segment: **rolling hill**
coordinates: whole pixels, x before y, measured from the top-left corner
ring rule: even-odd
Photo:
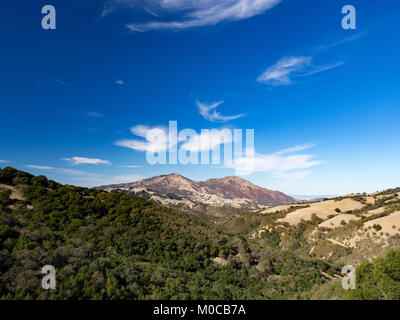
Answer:
[[[233,214],[217,221],[211,221],[157,204],[134,195],[121,192],[99,190],[59,184],[42,176],[35,176],[9,167],[0,170],[0,299],[222,299],[226,300],[245,299],[400,299],[400,279],[397,274],[400,267],[400,188],[370,194],[355,194],[317,202],[283,205]],[[357,265],[357,288],[353,291],[345,291],[341,286],[341,268],[346,264]],[[57,269],[57,289],[48,291],[41,288],[41,268],[49,263]],[[213,189],[218,187],[212,182]]]

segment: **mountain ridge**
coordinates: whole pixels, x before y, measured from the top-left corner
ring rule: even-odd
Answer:
[[[97,189],[107,189],[115,187],[145,187],[158,192],[169,193],[181,193],[199,191],[203,188],[207,190],[209,193],[222,195],[231,198],[240,198],[258,201],[264,201],[274,203],[290,203],[295,202],[295,199],[279,191],[269,189],[258,186],[247,180],[236,176],[229,176],[221,178],[213,178],[202,181],[195,181],[176,173],[172,173],[139,180],[131,183],[126,183],[98,186]]]
[[[95,188],[110,191],[116,191],[134,194],[153,200],[161,204],[182,209],[188,212],[208,212],[208,215],[217,216],[224,216],[233,214],[243,210],[263,209],[271,205],[296,203],[295,199],[279,191],[271,190],[258,186],[245,179],[234,176],[230,176],[222,178],[215,178],[202,181],[195,181],[176,173],[172,173],[139,180],[135,182],[100,186]]]

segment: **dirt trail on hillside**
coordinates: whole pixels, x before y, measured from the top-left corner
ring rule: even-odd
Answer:
[[[10,198],[12,199],[19,200],[25,200],[25,199],[21,191],[18,189],[16,187],[2,184],[0,184],[0,191],[7,190],[11,190],[12,194],[11,192]]]

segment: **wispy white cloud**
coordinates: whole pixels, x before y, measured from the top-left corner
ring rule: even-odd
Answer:
[[[88,111],[90,112],[86,112],[86,115],[90,117],[96,118],[100,118],[104,116],[101,113],[93,111]]]
[[[146,139],[144,140],[130,139],[126,139],[120,140],[115,142],[116,146],[125,147],[133,150],[145,152],[162,152],[168,150],[168,136],[167,129],[163,127],[150,127],[142,125],[138,125],[131,128],[131,132],[135,135]]]
[[[233,139],[231,130],[227,129],[228,130],[222,129],[215,129],[207,131],[203,131],[199,134],[194,135],[187,140],[185,140],[181,147],[184,150],[191,152],[196,152],[209,151],[225,143],[232,143]]]
[[[117,165],[117,167],[124,168],[141,168],[141,166],[137,165]]]
[[[257,81],[270,84],[277,85],[286,85],[291,83],[291,79],[290,76],[292,73],[302,71],[307,66],[309,66],[313,58],[309,56],[301,56],[299,57],[284,57],[275,64],[270,67],[265,71],[258,77]]]
[[[126,83],[122,80],[116,80],[115,83],[119,85],[123,85]]]
[[[328,45],[319,47],[318,49],[320,50],[324,49],[328,49],[339,46],[343,44],[358,40],[359,39],[367,35],[368,32],[367,31],[363,31],[351,36],[345,38],[341,40],[335,42]]]
[[[35,169],[40,170],[53,170],[54,168],[49,166],[33,165],[26,165],[27,168]]]
[[[129,8],[140,7],[155,17],[159,16],[163,16],[163,21],[159,20],[142,23],[133,23],[126,25],[130,30],[142,32],[151,30],[168,29],[176,30],[217,24],[224,21],[236,21],[250,18],[263,13],[280,3],[282,0],[221,0],[217,1],[207,0],[144,0],[140,1],[134,0],[109,0],[105,5],[102,14],[102,18],[122,8]],[[171,15],[176,19],[167,19]]]
[[[67,86],[67,83],[64,81],[58,78],[54,78],[54,80],[55,82],[64,86]]]
[[[315,144],[313,143],[305,143],[307,144],[297,145],[296,146],[281,150],[275,153],[276,154],[283,155],[281,154],[293,153],[309,149],[315,146]]]
[[[138,2],[139,1],[131,0],[109,0],[104,4],[101,16],[103,18],[111,14],[120,9],[132,8],[140,6]]]
[[[68,169],[64,168],[57,168],[49,166],[35,165],[26,165],[27,168],[35,169],[40,170],[52,171],[55,173],[57,173],[65,175],[69,175],[82,176],[89,175],[91,174],[81,170]]]
[[[320,66],[314,64],[313,61],[316,55],[322,51],[329,50],[333,48],[359,39],[367,34],[367,32],[361,32],[328,45],[316,47],[313,53],[309,55],[299,56],[286,56],[277,61],[275,64],[267,68],[257,79],[258,82],[274,85],[288,85],[292,83],[292,78],[298,76],[307,77],[318,73],[327,71],[336,68],[345,64],[345,62],[341,61]]]
[[[7,160],[0,160],[0,163],[4,164],[9,163],[11,162]]]
[[[74,165],[88,164],[93,165],[104,164],[108,165],[112,163],[111,162],[107,160],[97,159],[99,158],[94,158],[76,157],[77,156],[70,158],[63,158],[62,160],[68,161],[72,163]]]
[[[320,160],[313,160],[315,155],[305,154],[292,154],[298,152],[311,148],[314,144],[305,144],[307,145],[298,146],[266,155],[255,153],[254,157],[244,157],[232,160],[231,162],[225,165],[225,167],[235,169],[236,174],[241,175],[248,175],[257,172],[262,172],[271,174],[277,176],[303,176],[307,174],[301,170],[307,169],[322,163]]]
[[[260,82],[272,85],[288,85],[292,83],[292,77],[295,76],[303,76],[303,77],[326,71],[340,66],[344,64],[344,62],[338,62],[333,64],[322,66],[315,66],[312,64],[313,56],[298,56],[296,57],[284,57],[277,62],[262,73],[256,80]]]
[[[322,66],[315,69],[307,73],[300,75],[301,76],[309,76],[318,73],[330,70],[331,69],[338,67],[345,64],[343,63],[345,62],[339,62],[331,65],[323,66]]]
[[[184,136],[185,131],[180,132],[176,139],[169,141],[169,134],[167,129],[163,127],[151,127],[140,125],[136,126],[131,128],[131,132],[136,136],[144,138],[144,140],[132,139],[124,139],[115,142],[115,145],[128,148],[136,151],[145,152],[166,152],[169,148],[180,144],[183,150],[194,152],[209,151],[222,144],[233,142],[232,131],[228,129],[214,129],[197,133],[193,131],[189,136]]]
[[[210,104],[202,103],[198,101],[196,102],[197,106],[199,110],[199,112],[204,118],[205,119],[212,122],[228,122],[228,121],[237,119],[245,116],[247,114],[241,114],[230,116],[225,116],[216,111],[217,107],[221,105],[224,101],[221,101]]]

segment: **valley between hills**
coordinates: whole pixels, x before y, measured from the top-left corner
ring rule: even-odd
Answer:
[[[176,174],[161,176],[126,184],[99,187],[91,189],[60,184],[41,176],[35,176],[9,167],[0,170],[0,297],[6,299],[287,299],[400,299],[400,188],[369,194],[353,194],[311,202],[298,201],[280,192],[261,188],[241,178],[233,177],[196,182]],[[40,286],[40,269],[45,263],[56,266],[59,285],[56,290],[44,291]],[[347,264],[357,266],[357,289],[345,291],[341,285],[341,268]]]

